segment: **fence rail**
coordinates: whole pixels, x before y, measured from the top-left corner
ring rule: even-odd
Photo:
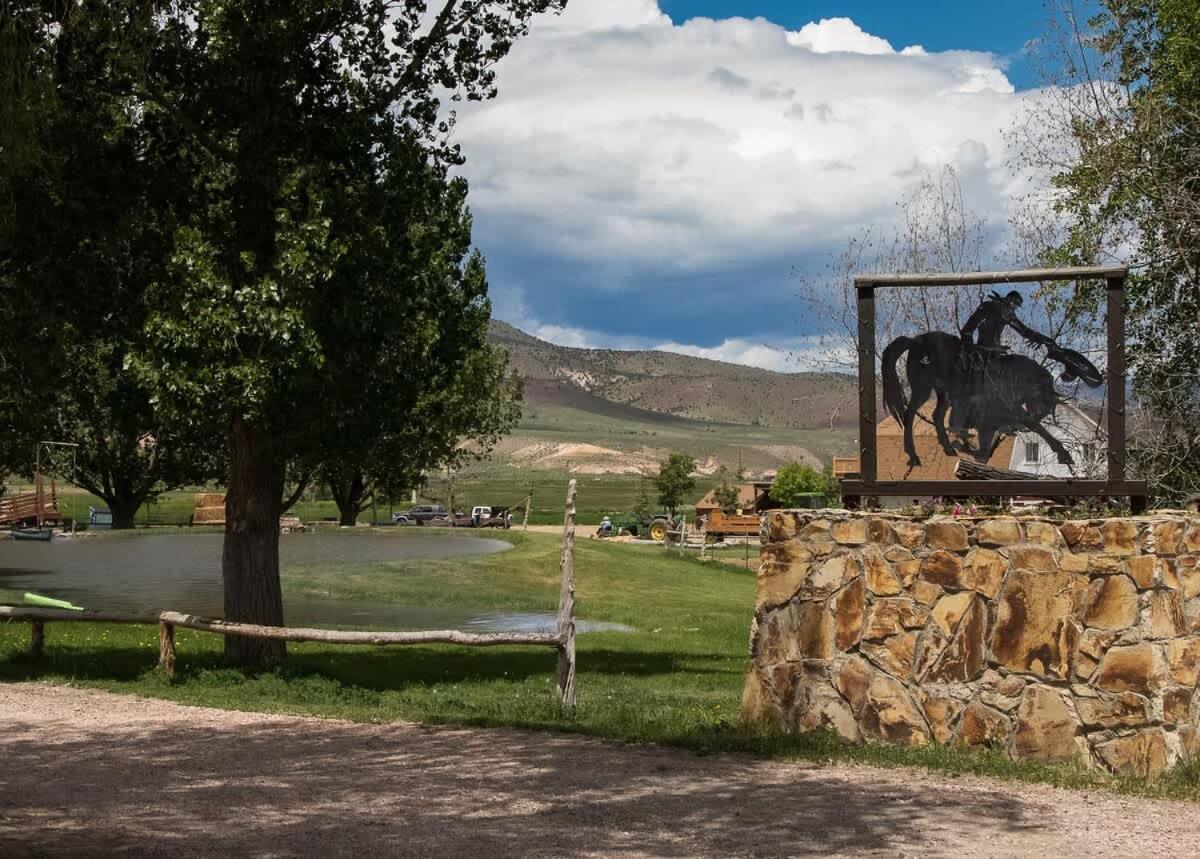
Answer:
[[[572,479],[568,486],[560,564],[561,588],[556,631],[528,633],[515,632],[473,633],[451,630],[398,632],[265,626],[210,618],[174,611],[139,613],[85,610],[79,611],[31,606],[0,606],[0,620],[31,622],[31,655],[37,659],[44,651],[45,625],[49,622],[60,622],[159,625],[159,666],[169,677],[174,673],[176,654],[174,631],[178,627],[219,634],[299,642],[377,646],[442,643],[469,646],[531,645],[553,647],[559,652],[556,670],[556,695],[562,714],[574,715],[576,662],[575,647],[574,567],[575,505],[576,481]]]

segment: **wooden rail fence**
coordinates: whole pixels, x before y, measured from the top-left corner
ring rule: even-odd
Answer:
[[[470,633],[454,630],[395,632],[264,626],[209,618],[173,611],[134,613],[99,611],[77,611],[29,606],[0,606],[0,618],[31,623],[31,656],[40,657],[44,649],[45,625],[49,622],[76,622],[159,625],[159,666],[167,676],[173,675],[176,661],[175,629],[179,627],[218,634],[301,642],[381,646],[442,643],[471,646],[531,645],[553,647],[558,651],[556,699],[563,715],[574,716],[576,702],[575,685],[576,663],[575,643],[574,556],[576,480],[571,479],[568,486],[560,562],[561,587],[556,631],[552,633],[522,633],[518,632]]]

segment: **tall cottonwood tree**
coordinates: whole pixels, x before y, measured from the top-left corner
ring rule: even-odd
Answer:
[[[142,314],[137,333],[120,334],[121,367],[149,398],[154,415],[203,448],[222,447],[227,463],[226,531],[222,563],[226,618],[273,625],[284,621],[279,579],[278,520],[288,479],[299,483],[331,452],[349,462],[354,444],[420,432],[457,442],[453,398],[438,398],[448,375],[433,373],[420,384],[398,385],[395,380],[453,341],[464,357],[472,354],[470,328],[454,333],[461,317],[488,316],[481,261],[447,256],[439,265],[463,267],[460,300],[448,301],[444,277],[423,274],[391,252],[372,258],[383,242],[403,236],[412,246],[445,245],[424,209],[407,207],[405,199],[420,199],[462,159],[450,136],[456,118],[443,103],[496,95],[495,67],[538,13],[561,10],[566,0],[290,0],[87,0],[79,4],[7,3],[5,5],[35,21],[20,34],[27,55],[53,58],[69,15],[89,22],[101,16],[121,24],[98,37],[92,79],[118,96],[94,101],[138,133],[131,158],[156,180],[141,209],[163,243],[145,256],[154,264],[130,273],[127,305]],[[39,141],[23,133],[44,126],[40,104],[53,103],[54,83],[28,87],[11,103],[22,121],[5,141],[23,164],[52,172],[63,158],[61,140]],[[109,321],[83,309],[92,292],[80,291],[81,307],[24,305],[8,296],[0,304],[4,321],[28,322],[28,344],[56,346],[65,319],[94,333]],[[271,664],[284,656],[282,643],[229,637],[226,660],[243,665]],[[86,198],[70,204],[48,222],[106,217],[102,199]],[[112,49],[134,39],[136,61],[114,64]],[[24,389],[41,390],[49,373],[34,367]],[[120,178],[99,161],[95,184]],[[137,258],[128,248],[115,248],[116,262]],[[330,444],[340,422],[349,429],[339,445]],[[63,268],[74,276],[85,263],[75,259]],[[22,68],[5,55],[2,68]]]
[[[362,421],[374,424],[364,441],[411,429],[412,407],[437,390],[439,375],[392,402],[397,374],[420,373],[419,364],[464,305],[442,309],[440,289],[410,271],[394,272],[395,256],[370,259],[380,240],[407,232],[414,242],[428,241],[422,214],[405,209],[405,187],[417,190],[429,175],[410,166],[420,160],[440,180],[460,156],[447,137],[454,118],[441,109],[442,98],[482,99],[496,95],[494,68],[537,13],[563,8],[563,0],[446,0],[430,10],[424,2],[371,2],[367,0],[194,0],[161,9],[158,50],[148,69],[142,96],[174,119],[180,143],[173,151],[192,167],[190,218],[175,234],[171,278],[148,289],[148,344],[133,364],[171,413],[220,417],[229,449],[223,566],[226,618],[273,625],[284,621],[279,579],[278,520],[287,464],[320,462],[332,428],[344,422],[349,439]],[[226,660],[247,665],[272,663],[284,656],[282,643],[232,637],[226,639]],[[445,407],[433,406],[419,431],[450,437]],[[378,235],[366,241],[360,206],[380,206]],[[336,385],[353,377],[355,398],[345,397]],[[486,300],[477,295],[465,304],[486,315]],[[402,188],[378,200],[375,190],[397,182]]]
[[[343,192],[340,240],[357,251],[339,258],[330,295],[349,289],[377,306],[366,331],[360,318],[332,312],[321,314],[325,339],[344,343],[340,361],[326,361],[320,372],[327,419],[315,427],[310,446],[321,478],[328,484],[344,525],[353,525],[381,488],[402,489],[414,485],[426,470],[455,464],[470,452],[486,452],[519,418],[520,384],[509,377],[506,355],[487,343],[490,310],[483,258],[471,249],[471,219],[466,205],[467,185],[461,177],[447,181],[442,171],[430,165],[424,149],[407,135],[395,136],[386,173],[376,174],[368,163],[352,191]]]
[[[489,452],[502,435],[519,420],[523,381],[509,369],[505,353],[481,340],[466,339],[434,351],[424,367],[437,380],[435,388],[418,397],[410,411],[408,423],[368,438],[360,437],[351,449],[338,453],[335,447],[326,452],[320,471],[339,510],[340,524],[354,525],[359,514],[373,503],[381,492],[391,498],[419,484],[425,474],[444,467],[458,467]],[[427,432],[430,426],[444,427],[443,433]]]
[[[327,380],[332,416],[318,450],[320,470],[339,509],[341,524],[352,525],[381,489],[393,493],[416,485],[425,472],[445,466],[459,466],[463,460],[486,453],[520,416],[521,381],[508,368],[507,354],[487,341],[490,314],[483,261],[477,253],[469,254],[470,220],[465,211],[465,182],[444,183],[430,178],[426,183],[430,192],[429,210],[420,219],[422,241],[412,246],[403,235],[388,237],[385,229],[375,261],[395,255],[388,278],[403,278],[419,287],[405,291],[421,298],[420,306],[392,299],[404,322],[422,335],[408,339],[406,353],[371,338],[360,341],[360,359],[335,366]],[[380,420],[376,410],[354,405],[375,400],[404,415],[402,419]],[[394,189],[406,206],[419,205],[418,182]],[[368,279],[358,272],[348,282],[362,283]],[[362,366],[378,365],[376,372],[364,373]]]
[[[146,283],[167,278],[173,236],[187,188],[159,143],[161,127],[133,95],[152,48],[154,25],[147,5],[87,2],[78,4],[7,4],[0,22],[0,246],[0,438],[0,471],[30,472],[39,439],[77,442],[76,481],[109,504],[115,528],[131,527],[137,509],[159,491],[216,476],[216,458],[204,446],[186,442],[187,426],[171,426],[154,407],[154,391],[126,370],[125,363],[144,339]]]

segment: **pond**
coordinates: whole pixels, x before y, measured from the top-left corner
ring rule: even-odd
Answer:
[[[217,618],[223,615],[220,564],[223,537],[220,533],[162,534],[141,533],[55,539],[47,543],[14,541],[0,538],[0,601],[18,600],[25,591],[41,593],[93,609],[121,611],[177,610]],[[552,612],[502,612],[464,607],[426,607],[379,602],[361,602],[290,595],[285,597],[285,621],[291,625],[371,626],[407,630],[455,628],[475,632],[554,630],[556,619]],[[449,534],[367,534],[322,531],[280,536],[281,567],[372,563],[482,555],[508,550],[511,544],[501,540]],[[610,626],[579,621],[580,632]]]

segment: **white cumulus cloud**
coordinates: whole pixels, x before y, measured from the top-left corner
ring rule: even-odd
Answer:
[[[508,235],[572,259],[622,258],[700,266],[718,264],[731,258],[823,243],[852,226],[876,219],[909,187],[918,169],[953,163],[965,144],[976,144],[987,153],[981,191],[1002,194],[1006,181],[1003,136],[1016,102],[1011,86],[991,55],[968,52],[900,54],[842,18],[790,32],[764,19],[691,20],[681,25],[666,24],[654,3],[626,1],[618,4],[574,2],[560,20],[548,18],[502,63],[499,99],[464,108],[459,133],[473,187],[472,205],[481,218],[494,218]]]
[[[929,52],[917,45],[897,48],[846,18],[824,19],[791,31],[762,18],[696,19],[674,24],[653,0],[572,0],[563,16],[542,18],[501,64],[497,100],[461,106],[456,134],[465,154],[477,235],[489,257],[500,250],[574,266],[589,276],[556,288],[621,291],[641,288],[657,274],[746,269],[762,260],[782,260],[834,249],[863,227],[895,218],[895,203],[927,171],[956,166],[970,205],[1002,221],[1015,181],[1006,167],[1005,135],[1021,102],[994,55],[969,51]],[[749,346],[723,345],[728,354],[753,355]],[[556,325],[582,321],[559,318]]]
[[[633,350],[657,350],[788,373],[827,369],[827,344],[817,336],[792,338],[770,343],[743,338],[726,338],[716,345],[706,346],[690,343],[627,335],[616,335],[582,327],[547,324],[530,315],[528,307],[521,299],[521,290],[516,290],[506,295],[518,297],[516,301],[507,300],[498,305],[499,314],[522,330],[538,338],[557,345],[578,348]]]
[[[786,37],[789,44],[807,48],[817,53],[846,52],[868,54],[890,54],[895,52],[888,40],[866,33],[850,18],[838,17],[805,24],[799,31],[787,33]]]

